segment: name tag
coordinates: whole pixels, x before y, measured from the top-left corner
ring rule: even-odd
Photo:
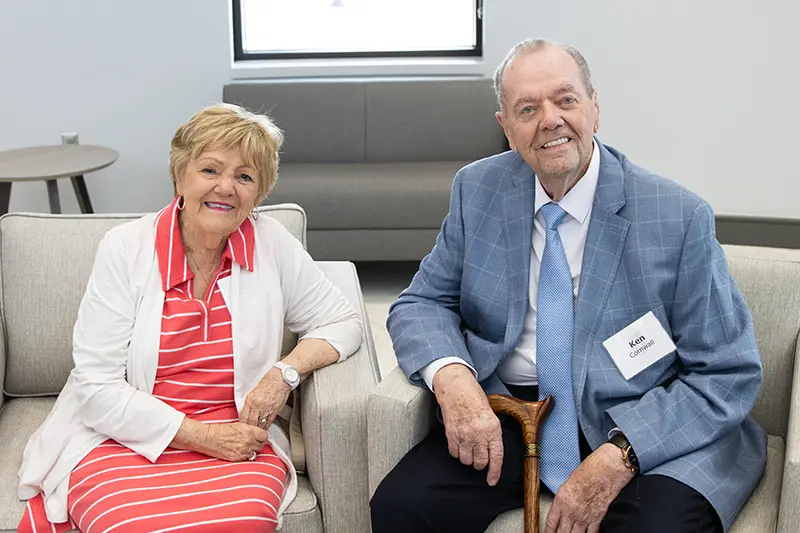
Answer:
[[[615,364],[627,381],[654,363],[676,350],[675,344],[652,312],[646,314],[603,342],[603,346],[605,347]]]

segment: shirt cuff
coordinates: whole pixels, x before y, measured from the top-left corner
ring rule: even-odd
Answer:
[[[619,427],[615,427],[608,432],[608,437],[607,437],[609,440],[615,435],[619,433],[622,433],[621,429]]]
[[[460,358],[455,356],[449,356],[433,361],[418,371],[420,375],[430,390],[434,391],[433,382],[435,374],[442,368],[451,364],[461,364],[469,368],[477,380],[477,373],[473,367]]]

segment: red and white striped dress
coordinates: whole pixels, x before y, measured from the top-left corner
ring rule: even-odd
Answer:
[[[52,524],[46,519],[42,494],[30,500],[17,531],[24,532],[65,532],[76,528],[85,533],[167,532],[172,531],[214,532],[221,531],[254,532],[273,532],[277,525],[277,514],[287,477],[287,467],[267,443],[255,461],[227,462],[198,453],[167,448],[154,464],[110,438],[89,453],[71,473],[68,500],[70,523]],[[156,217],[156,250],[165,293],[158,365],[153,395],[195,420],[211,424],[237,422],[238,414],[234,401],[231,316],[216,282],[230,275],[233,261],[249,270],[253,270],[254,228],[248,219],[229,238],[220,267],[204,298],[200,300],[192,298],[193,276],[184,253],[178,222],[177,205],[174,201]]]

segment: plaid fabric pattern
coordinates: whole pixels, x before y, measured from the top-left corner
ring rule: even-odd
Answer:
[[[652,174],[628,161],[621,153],[600,143],[600,172],[585,249],[574,323],[572,369],[574,398],[580,425],[593,449],[605,442],[608,430],[618,425],[634,446],[644,473],[658,473],[674,477],[701,492],[718,511],[726,531],[760,478],[766,461],[766,437],[762,428],[748,416],[760,387],[761,367],[749,310],[728,271],[726,259],[715,236],[713,212],[706,202],[673,181]],[[530,167],[513,151],[468,164],[454,177],[450,209],[432,252],[421,262],[419,272],[391,309],[387,323],[399,364],[413,382],[420,384],[418,370],[437,358],[456,355],[473,366],[484,389],[491,394],[508,392],[494,371],[520,340],[527,306],[535,185]],[[601,342],[651,310],[675,342],[678,349],[626,382]]]

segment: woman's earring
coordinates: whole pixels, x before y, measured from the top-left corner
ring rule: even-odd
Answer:
[[[250,215],[254,221],[257,220],[258,220],[259,214],[259,213],[256,206],[251,210]]]
[[[181,211],[184,209],[185,205],[185,201],[183,196],[182,195],[178,197],[177,209],[180,211]]]

